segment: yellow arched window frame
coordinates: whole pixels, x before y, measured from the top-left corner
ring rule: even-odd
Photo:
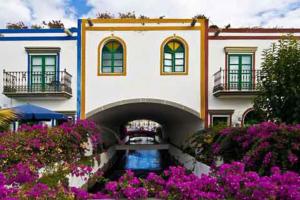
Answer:
[[[161,45],[161,51],[160,74],[163,75],[188,75],[188,65],[189,51],[188,44],[182,37],[176,36],[173,36],[166,38]]]
[[[127,59],[126,50],[126,46],[125,42],[121,38],[114,36],[110,36],[105,38],[99,43],[98,48],[98,61],[97,70],[98,76],[126,76],[126,57]]]

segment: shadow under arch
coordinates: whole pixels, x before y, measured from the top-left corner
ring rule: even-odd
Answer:
[[[138,98],[136,99],[132,99],[124,100],[108,104],[95,109],[87,113],[87,118],[95,121],[99,126],[107,128],[113,130],[117,133],[121,131],[122,126],[128,122],[139,119],[146,119],[151,120],[157,122],[163,126],[164,134],[164,139],[180,147],[183,143],[190,135],[198,130],[203,128],[203,120],[201,120],[199,112],[196,111],[188,107],[178,103],[165,100],[148,98]]]

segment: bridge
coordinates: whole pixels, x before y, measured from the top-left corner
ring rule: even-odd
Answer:
[[[128,150],[126,151],[131,150],[168,150],[169,148],[169,144],[125,144],[123,145],[115,145],[115,150],[119,151],[122,150]]]

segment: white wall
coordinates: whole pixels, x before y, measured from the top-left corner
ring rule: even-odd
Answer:
[[[108,31],[88,31],[86,34],[86,113],[105,105],[122,100],[141,98],[152,98],[172,101],[184,105],[200,113],[200,35],[199,30],[193,31],[113,31],[114,36],[119,37],[125,41],[127,48],[127,76],[97,76],[97,52],[98,44],[106,37],[111,36],[112,32]],[[175,34],[185,39],[189,46],[189,75],[184,75],[160,76],[160,49],[162,42],[167,38]]]
[[[0,107],[10,107],[15,106],[29,102],[52,110],[61,111],[76,111],[76,99],[77,59],[77,51],[76,40],[70,40],[66,41],[0,41],[0,92]],[[60,56],[60,70],[66,69],[68,73],[72,74],[72,90],[73,96],[69,99],[56,99],[38,98],[34,97],[30,98],[9,98],[2,94],[3,88],[3,70],[10,71],[27,71],[28,67],[27,65],[28,61],[27,52],[25,51],[25,47],[61,47]]]

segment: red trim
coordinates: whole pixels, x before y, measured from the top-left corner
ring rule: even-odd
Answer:
[[[208,36],[208,39],[211,40],[247,40],[245,39],[250,40],[278,40],[284,38],[284,36]],[[293,37],[300,40],[300,36],[295,36]]]
[[[244,120],[246,115],[250,112],[254,110],[254,108],[249,108],[243,113],[242,118],[241,125],[243,128],[244,124]]]
[[[256,65],[255,64],[256,58],[255,60],[256,54],[256,52],[253,53],[253,57],[252,60],[253,58],[252,62],[253,68],[252,77],[252,81],[253,85],[252,88],[255,89],[255,86],[256,82],[255,84],[256,76],[256,72],[255,74],[256,70]]]
[[[300,28],[266,28],[231,28],[227,29],[222,29],[221,32],[234,33],[296,33],[300,32]],[[209,32],[214,32],[218,29],[212,28],[211,29],[210,27]]]
[[[208,31],[209,29],[208,20],[205,20],[205,84],[205,103],[206,101],[205,108],[205,119],[206,117],[205,124],[205,128],[208,128],[208,55],[209,51],[208,42]]]
[[[225,68],[224,75],[225,77],[224,81],[225,83],[224,82],[225,90],[227,90],[227,77],[228,63],[228,54],[226,51],[225,56]]]

